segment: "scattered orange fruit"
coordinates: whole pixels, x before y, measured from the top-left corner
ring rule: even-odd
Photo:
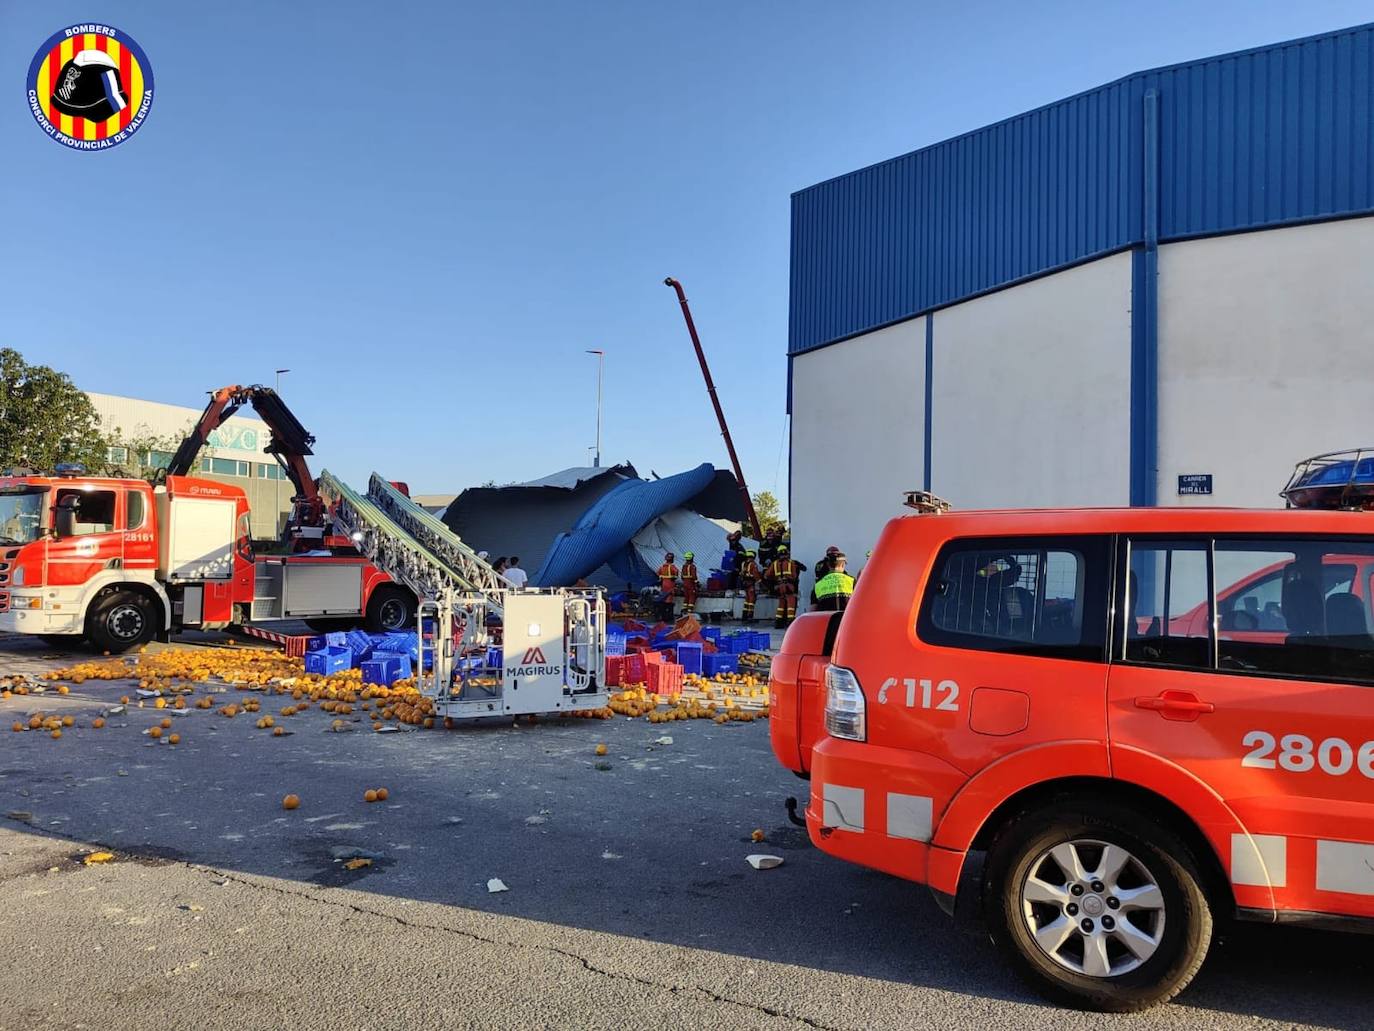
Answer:
[[[273,729],[273,736],[284,736],[286,732],[285,727],[278,726]]]
[[[765,832],[761,829],[755,829],[751,835],[751,840],[756,843],[765,841]]]
[[[91,722],[94,729],[102,729],[105,725],[105,721],[103,717],[97,717]]]
[[[284,810],[293,810],[299,807],[300,801],[299,797],[294,794],[289,794],[284,797],[282,804]]]
[[[130,703],[130,698],[127,694],[120,697],[120,703],[126,705]]]
[[[604,756],[608,754],[608,747],[603,743],[598,743],[595,748],[595,755],[600,756]]]
[[[372,789],[367,789],[364,794],[364,798],[365,802],[370,803],[376,802],[379,799],[376,791]]]
[[[389,795],[388,789],[384,787],[376,789],[376,797],[378,801],[385,801],[388,799]]]
[[[169,734],[168,740],[169,744],[174,745],[179,744],[180,740],[180,735],[176,733]]]
[[[74,717],[70,716],[66,716],[62,718],[62,725],[65,727],[72,727],[74,724]]]
[[[168,729],[172,726],[172,722],[170,718],[165,718],[160,721],[160,727],[163,729]]]
[[[61,729],[53,729],[50,736],[54,739],[59,739],[62,735]]]
[[[69,694],[69,687],[65,684],[61,684],[57,686],[57,690],[58,694],[63,695]]]
[[[166,707],[166,699],[160,696],[154,699],[154,707],[158,709],[162,709]]]
[[[155,726],[148,731],[149,736],[154,739],[159,739],[162,735],[162,728]]]
[[[12,724],[12,731],[17,732],[22,732],[24,729],[24,723],[17,721]]]

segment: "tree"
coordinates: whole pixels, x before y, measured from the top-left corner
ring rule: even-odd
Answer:
[[[162,476],[170,457],[177,449],[183,438],[191,432],[195,424],[193,420],[180,435],[154,434],[145,424],[139,424],[132,432],[116,426],[108,436],[109,447],[123,449],[122,455],[116,452],[102,464],[104,475],[125,478],[141,478],[155,483]],[[200,450],[199,457],[213,457],[213,449],[207,445]]]
[[[59,463],[80,462],[90,470],[105,466],[107,441],[101,430],[99,417],[86,394],[76,387],[69,376],[46,366],[27,364],[18,351],[0,348],[0,468],[19,466],[50,471]]]
[[[770,526],[779,525],[786,529],[788,523],[782,516],[780,503],[776,496],[770,491],[761,491],[754,494],[752,498],[753,505],[762,531],[766,533]]]

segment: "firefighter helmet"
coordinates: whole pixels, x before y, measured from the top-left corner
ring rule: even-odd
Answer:
[[[118,64],[104,51],[87,49],[80,52],[62,66],[51,99],[52,106],[64,114],[100,122],[128,107],[129,99],[122,83]]]

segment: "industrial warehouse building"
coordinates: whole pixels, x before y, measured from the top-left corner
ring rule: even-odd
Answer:
[[[261,540],[278,539],[291,506],[293,486],[273,456],[264,452],[271,436],[264,423],[255,417],[234,415],[211,433],[192,475],[233,485],[246,491],[250,507],[252,537]],[[165,467],[181,440],[193,429],[202,413],[202,409],[86,391],[104,431],[114,441],[107,455],[110,467],[135,475],[140,467]]]
[[[1295,461],[1318,452],[1374,442],[1374,26],[1364,26],[1138,74],[798,192],[792,198],[789,407],[792,418],[790,505],[795,553],[809,563],[832,543],[861,558],[910,489],[929,488],[959,507],[1216,504],[1273,507]]]

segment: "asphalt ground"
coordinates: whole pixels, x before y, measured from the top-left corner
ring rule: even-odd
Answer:
[[[1054,1009],[1023,989],[987,940],[955,932],[923,887],[829,859],[785,820],[784,799],[806,788],[771,759],[766,723],[547,720],[389,734],[327,732],[330,717],[318,711],[281,720],[290,736],[255,729],[252,715],[230,720],[203,710],[175,720],[181,744],[155,743],[141,733],[166,713],[134,707],[96,731],[89,721],[131,690],[128,683],[87,681],[66,696],[12,697],[0,709],[0,1028],[380,1028],[450,1027],[649,1028],[1154,1028],[1371,1027],[1371,938],[1249,926],[1218,943],[1197,981],[1172,1005],[1121,1019]],[[0,674],[52,668],[74,660],[35,642],[0,640]],[[61,738],[8,731],[11,721],[37,709],[75,717]],[[744,858],[755,851],[784,857],[781,868],[756,872]],[[84,865],[81,857],[96,847],[116,853],[107,865]],[[385,786],[387,802],[365,804],[363,791]],[[291,699],[267,696],[262,713],[278,712]],[[300,795],[299,810],[282,811],[285,794]],[[510,889],[490,894],[491,877]]]

